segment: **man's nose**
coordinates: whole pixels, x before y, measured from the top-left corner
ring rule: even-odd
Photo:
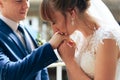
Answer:
[[[30,7],[30,1],[26,0],[23,2],[23,8],[27,9],[28,8]]]

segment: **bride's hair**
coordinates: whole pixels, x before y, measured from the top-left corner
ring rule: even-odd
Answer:
[[[63,13],[63,11],[67,11],[68,9],[72,9],[77,8],[78,9],[80,13],[85,11],[89,6],[89,0],[53,0],[54,2],[54,6],[57,10],[61,10]]]
[[[58,11],[56,10],[60,11],[64,16],[66,12],[66,11],[71,10],[75,8],[80,12],[78,13],[83,13],[87,10],[88,6],[89,8],[90,0],[42,0],[40,7],[40,13],[41,19],[45,20],[46,21],[50,21],[48,20],[52,21],[54,15],[54,11]]]

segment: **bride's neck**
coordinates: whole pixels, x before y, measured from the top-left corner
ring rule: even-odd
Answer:
[[[94,19],[89,15],[86,13],[82,15],[81,15],[77,21],[79,26],[77,27],[79,31],[81,31],[85,37],[87,37],[93,34],[98,28],[98,26]]]

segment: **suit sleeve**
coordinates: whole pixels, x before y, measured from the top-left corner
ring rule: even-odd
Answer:
[[[8,57],[6,55],[5,56],[3,51],[0,47],[0,76],[1,80],[25,80],[23,79],[27,80],[31,80],[32,77],[36,75],[39,70],[41,70],[52,63],[58,60],[58,59],[55,54],[54,51],[49,43],[44,44],[43,46],[39,47],[33,51],[30,55],[26,56],[23,60],[15,62],[10,61]]]
[[[35,80],[49,80],[49,76],[47,68],[45,68],[39,71],[38,75],[37,75]]]
[[[49,80],[49,77],[48,74],[49,76],[47,68],[44,68],[41,72],[41,80]]]

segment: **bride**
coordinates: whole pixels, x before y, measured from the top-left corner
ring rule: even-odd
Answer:
[[[120,72],[120,27],[109,10],[104,3],[100,0],[43,0],[41,4],[41,15],[42,19],[49,22],[54,32],[59,31],[70,36],[73,41],[67,40],[62,43],[58,49],[60,55],[64,62],[65,62],[69,80],[119,80]]]

